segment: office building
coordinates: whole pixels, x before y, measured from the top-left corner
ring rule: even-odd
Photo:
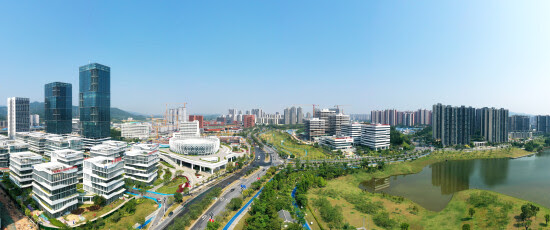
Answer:
[[[121,126],[121,137],[128,139],[139,139],[144,140],[149,138],[151,132],[151,128],[150,124],[146,123],[134,122],[129,122],[127,123],[123,123]]]
[[[550,115],[539,115],[535,117],[536,129],[537,132],[540,132],[546,134],[546,133],[550,133]]]
[[[83,150],[83,142],[82,138],[74,136],[59,136],[57,135],[53,136],[54,135],[46,137],[45,147],[45,151],[44,154],[51,157],[51,153],[55,151],[68,149],[71,150],[79,151]]]
[[[159,157],[158,149],[158,145],[146,144],[139,144],[133,146],[131,150],[126,152],[124,158],[124,169],[125,173],[124,177],[132,180],[136,182],[141,182],[145,184],[149,185],[153,183],[157,176]]]
[[[44,121],[46,126],[45,128],[47,133],[60,134],[70,134],[72,131],[72,85],[68,83],[56,82],[45,84],[45,108],[44,112],[45,114]]]
[[[335,136],[341,136],[341,129],[342,125],[350,123],[350,119],[349,115],[345,115],[340,113],[338,114],[333,114],[329,115],[328,120],[329,125],[328,128],[328,135]]]
[[[1,138],[0,139],[0,170],[4,171],[8,169],[10,163],[9,158],[10,160],[10,154],[21,152],[25,152],[29,150],[29,146],[27,143],[20,141],[16,140],[12,140]]]
[[[508,116],[509,112],[505,109],[501,109],[489,108],[481,108],[481,135],[490,143],[497,143],[508,142]]]
[[[90,149],[90,157],[96,157],[101,156],[111,158],[118,158],[123,157],[124,153],[127,149],[128,148],[128,144],[126,142],[109,140],[110,141],[104,141],[102,144],[94,146]]]
[[[57,136],[57,135],[38,132],[22,132],[17,134],[17,139],[26,143],[29,144],[29,150],[43,155],[44,154],[46,149],[45,147],[47,139],[48,138],[52,136]]]
[[[284,120],[284,124],[291,124],[291,112],[290,108],[285,108],[284,111],[284,117],[283,115]]]
[[[29,152],[19,152],[15,153],[11,153],[9,158],[10,162],[9,168],[10,172],[9,179],[16,185],[20,188],[24,189],[25,188],[31,188],[32,184],[33,164],[34,165],[42,163],[42,156],[35,153]]]
[[[244,128],[249,128],[254,127],[255,123],[255,115],[244,115],[243,124]]]
[[[315,114],[319,119],[324,120],[324,132],[328,134],[330,130],[330,126],[329,117],[332,115],[338,114],[333,110],[329,109],[323,109],[315,112]]]
[[[367,124],[362,128],[361,144],[369,147],[375,150],[380,150],[389,149],[390,145],[390,125],[384,124]]]
[[[83,189],[88,193],[100,195],[104,197],[107,201],[107,203],[111,203],[122,196],[125,190],[124,185],[124,163],[122,158],[117,158],[97,156],[99,157],[94,157],[84,160],[83,172],[84,176],[83,183]]]
[[[292,125],[297,123],[297,111],[296,107],[292,106],[294,107],[291,107],[289,112],[290,112],[289,116],[290,122],[291,123],[288,123]]]
[[[50,162],[34,165],[33,169],[32,196],[42,211],[49,217],[56,218],[61,216],[77,208],[78,202],[78,195],[76,186],[78,182],[77,176],[78,170],[78,166],[71,166],[56,162]]]
[[[110,67],[96,63],[93,63],[79,67],[79,108],[82,137],[85,138],[84,142],[87,148],[106,140],[110,138],[110,105],[111,101],[110,94]]]
[[[180,131],[176,133],[174,133],[174,137],[178,137],[182,138],[187,137],[200,137],[199,121],[197,120],[193,120],[195,121],[188,121],[180,122]]]
[[[336,137],[338,136],[324,136],[319,138],[319,144],[322,145],[327,146],[332,149],[335,150],[350,150],[352,149],[352,145],[354,141],[352,137],[344,136]]]
[[[305,128],[304,130],[306,134],[306,138],[311,141],[318,137],[326,135],[325,134],[325,120],[319,119],[321,118],[309,118],[311,119],[306,119],[304,120]]]
[[[510,117],[509,118],[509,131],[512,132],[525,132],[530,131],[530,120],[529,116],[519,115],[514,115]]]
[[[353,143],[356,145],[360,144],[361,140],[362,132],[364,125],[359,123],[351,123],[347,124],[342,124],[341,129],[342,136],[348,136],[352,138],[353,138]]]
[[[17,132],[30,132],[30,115],[29,98],[12,97],[7,99],[7,109],[8,131],[8,137],[11,139],[15,139]]]
[[[78,151],[69,149],[63,149],[65,150],[61,150],[53,151],[51,154],[51,161],[54,162],[58,162],[67,165],[72,166],[76,166],[78,169],[76,176],[81,180],[83,176],[83,159],[84,161],[83,153],[82,151]]]

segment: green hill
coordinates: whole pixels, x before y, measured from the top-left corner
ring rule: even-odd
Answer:
[[[123,120],[129,118],[127,117],[131,117],[137,120],[146,120],[145,116],[130,112],[122,110],[118,108],[111,108],[111,121],[115,121],[115,122]],[[38,114],[42,119],[44,116],[44,103],[42,102],[31,102],[29,106],[30,106],[30,113],[33,114]],[[7,107],[5,106],[0,106],[0,120],[5,120],[7,115]],[[77,106],[73,106],[73,117],[78,117],[79,113],[79,110]]]

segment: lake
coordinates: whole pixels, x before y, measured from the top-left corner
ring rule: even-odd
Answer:
[[[440,211],[449,203],[454,193],[469,189],[480,189],[493,191],[537,203],[550,208],[550,149],[533,156],[516,159],[493,159],[459,160],[440,162],[425,167],[421,172],[414,174],[394,176],[362,182],[358,187],[371,192],[382,192],[407,198],[432,211]]]

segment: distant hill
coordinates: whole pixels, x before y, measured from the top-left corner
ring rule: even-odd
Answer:
[[[111,108],[111,120],[116,122],[117,121],[125,120],[129,117],[131,117],[135,119],[136,120],[146,120],[146,116],[140,115],[136,113],[125,111],[118,108]],[[30,113],[33,114],[38,114],[41,118],[41,120],[44,116],[44,103],[42,102],[31,102],[30,105]],[[7,115],[7,107],[5,106],[0,106],[0,120],[5,120]],[[79,110],[77,106],[73,106],[73,117],[77,117],[79,114]]]

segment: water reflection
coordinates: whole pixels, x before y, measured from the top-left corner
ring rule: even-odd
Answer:
[[[473,188],[493,191],[538,203],[550,208],[550,181],[548,177],[550,173],[550,150],[546,150],[545,153],[519,159],[486,159],[439,162],[426,167],[420,172],[415,174],[394,176],[387,178],[374,179],[360,183],[359,188],[372,192],[382,192],[407,198],[430,210],[439,211],[443,209],[451,199],[454,193]]]

